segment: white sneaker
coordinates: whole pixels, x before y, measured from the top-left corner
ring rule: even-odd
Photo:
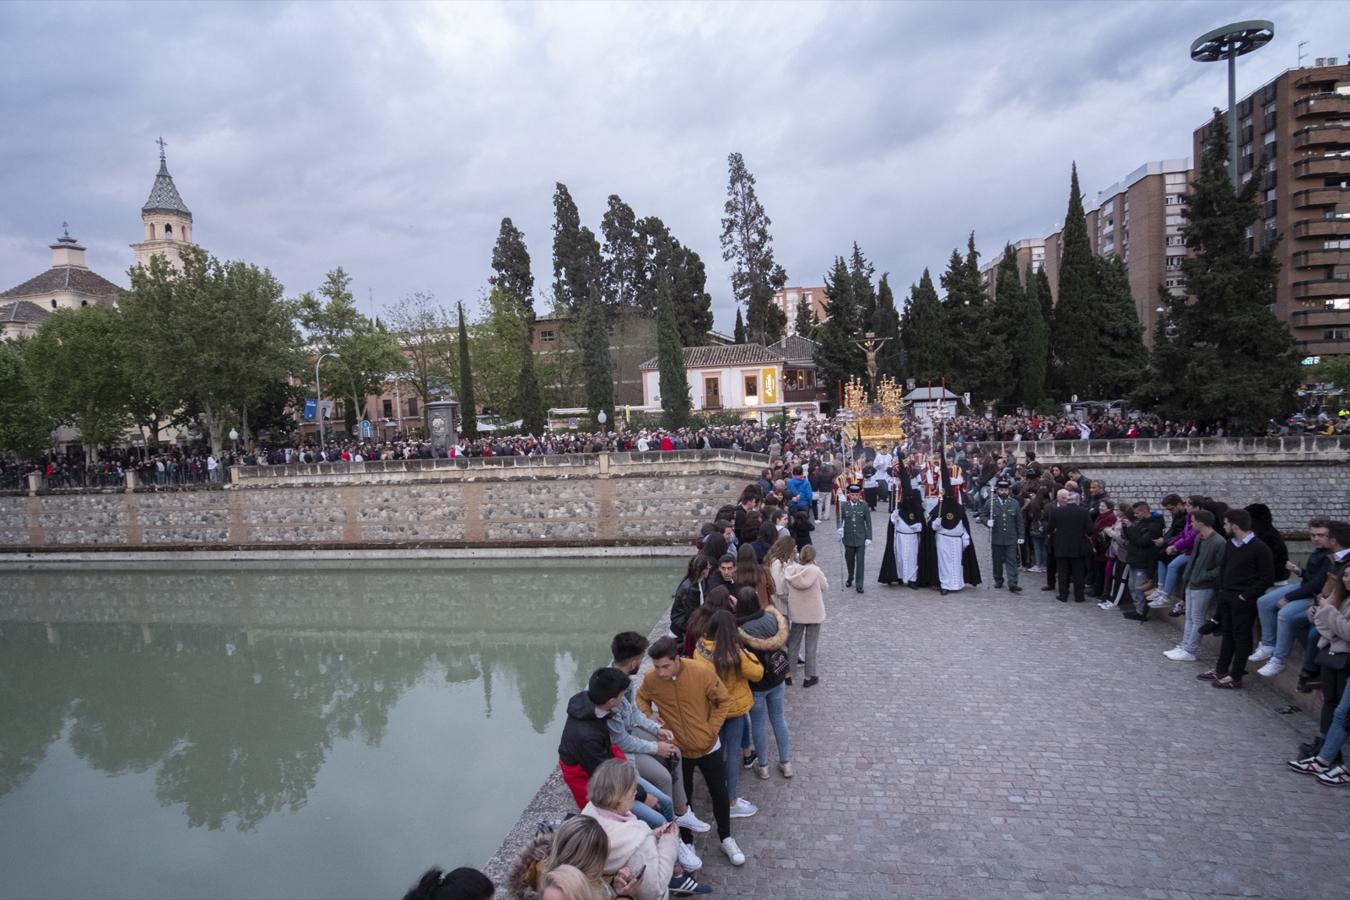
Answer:
[[[1178,647],[1164,653],[1166,657],[1175,661],[1194,661],[1198,658],[1193,654]]]
[[[758,807],[749,801],[743,798],[737,798],[735,802],[730,806],[730,818],[746,818],[755,815],[758,811]]]
[[[1148,604],[1149,608],[1157,609],[1169,606],[1171,602],[1170,598],[1166,595],[1155,595],[1149,600]]]
[[[703,833],[710,831],[711,826],[697,817],[690,806],[687,810],[686,813],[676,817],[674,821],[678,826],[694,832]]]
[[[1274,677],[1280,673],[1285,669],[1285,663],[1273,658],[1258,670],[1257,674],[1261,676],[1269,678]]]
[[[729,837],[721,841],[722,848],[732,865],[739,866],[745,864],[745,857],[734,838]]]
[[[1249,656],[1248,662],[1259,662],[1272,658],[1274,651],[1274,646],[1262,643],[1257,647],[1256,651]]]
[[[677,862],[683,867],[686,872],[691,872],[699,870],[703,865],[701,860],[697,855],[692,845],[684,843],[683,841],[677,841]]]

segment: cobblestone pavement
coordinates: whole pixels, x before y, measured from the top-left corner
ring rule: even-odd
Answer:
[[[739,871],[728,864],[712,833],[696,836],[706,879],[722,897],[804,900],[929,897],[960,898],[1062,897],[1149,898],[1271,897],[1292,900],[1350,897],[1350,789],[1331,789],[1285,769],[1299,742],[1317,731],[1311,716],[1276,712],[1286,702],[1267,690],[1220,692],[1193,678],[1217,653],[1217,640],[1208,637],[1199,663],[1173,663],[1162,656],[1178,635],[1164,623],[1134,623],[1088,604],[1060,604],[1040,588],[1045,577],[1023,573],[1023,594],[991,590],[987,530],[974,525],[985,585],[948,596],[876,584],[886,521],[878,511],[865,595],[843,590],[839,549],[828,521],[814,532],[830,588],[822,633],[820,685],[787,687],[795,779],[763,781],[743,771],[740,793],[761,807],[754,818],[733,820],[733,831],[749,860]],[[694,807],[710,821],[706,797],[699,788]]]

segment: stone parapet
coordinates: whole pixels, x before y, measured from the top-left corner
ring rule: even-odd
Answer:
[[[1104,467],[1153,466],[1170,463],[1198,466],[1231,463],[1258,466],[1267,465],[1284,466],[1301,463],[1330,463],[1344,465],[1350,462],[1350,436],[1340,435],[1329,437],[1304,436],[1276,438],[1161,438],[1151,439],[1012,442],[974,442],[964,446],[1002,455],[1012,453],[1022,460],[1030,450],[1042,464],[1053,464]]]

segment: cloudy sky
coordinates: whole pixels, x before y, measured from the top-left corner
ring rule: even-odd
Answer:
[[[553,183],[568,184],[586,222],[597,231],[607,195],[617,192],[641,215],[658,215],[706,260],[719,328],[729,329],[734,313],[719,241],[728,152],[743,152],[772,221],[776,252],[794,284],[818,284],[832,259],[856,241],[901,292],[928,266],[936,271],[972,228],[986,258],[1009,240],[1046,235],[1063,216],[1071,161],[1076,160],[1089,198],[1147,160],[1189,156],[1192,130],[1226,99],[1224,68],[1189,61],[1190,40],[1230,21],[1269,17],[1277,28],[1273,43],[1239,63],[1239,93],[1248,92],[1297,62],[1299,40],[1308,56],[1350,56],[1350,17],[1341,3],[1096,2],[493,4],[484,3],[0,4],[0,290],[44,270],[63,219],[88,248],[91,267],[123,285],[157,163],[154,138],[164,135],[171,173],[195,218],[195,239],[218,257],[244,259],[272,269],[293,295],[314,288],[332,266],[346,267],[368,312],[417,290],[474,304],[482,294],[500,218],[509,216],[524,230],[541,286],[550,278]]]

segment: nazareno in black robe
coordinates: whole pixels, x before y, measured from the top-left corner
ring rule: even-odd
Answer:
[[[888,515],[887,539],[878,580],[884,584],[893,584],[901,581],[894,549],[895,526]],[[923,509],[921,496],[909,487],[907,474],[902,473],[904,487],[903,498],[897,506],[903,520],[910,524],[923,521]],[[918,585],[923,586],[925,549],[925,540],[930,545],[932,560],[933,584],[936,584],[936,543],[926,527],[919,532],[920,555],[916,576]]]

